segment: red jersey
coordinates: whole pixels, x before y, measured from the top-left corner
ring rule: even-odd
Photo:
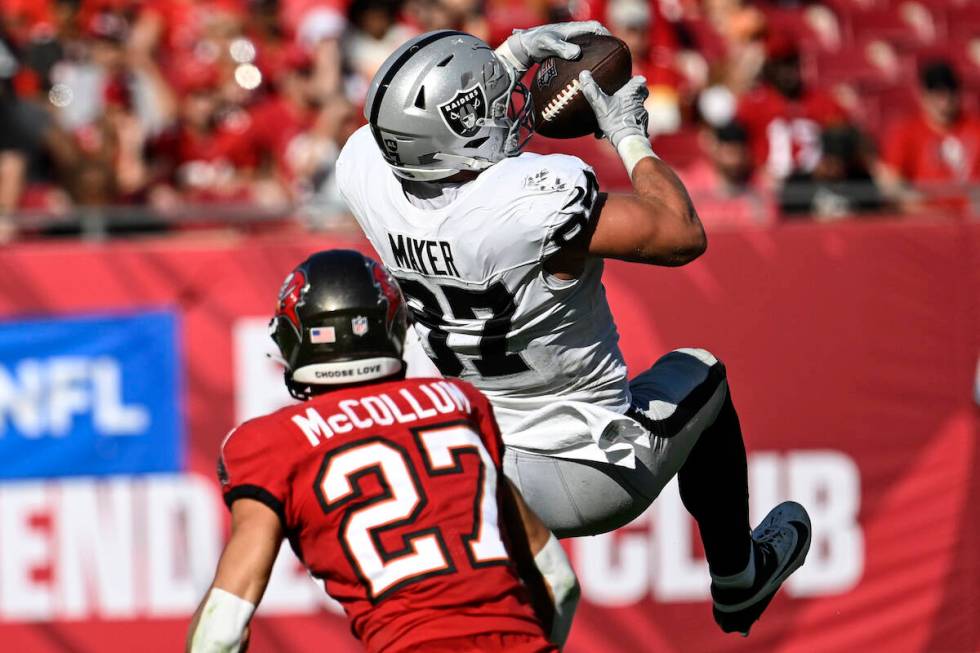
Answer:
[[[754,159],[758,165],[765,165],[773,178],[781,180],[796,170],[808,172],[814,168],[821,155],[820,139],[822,129],[834,123],[846,120],[846,114],[837,102],[828,94],[819,90],[806,90],[799,100],[790,100],[770,86],[761,86],[748,94],[740,101],[737,113],[738,120],[746,127]]]
[[[261,501],[278,514],[294,550],[315,578],[324,580],[325,590],[343,605],[354,633],[370,651],[398,652],[416,649],[430,641],[471,637],[483,633],[509,633],[541,639],[542,650],[551,650],[504,544],[498,499],[502,476],[503,445],[488,401],[470,385],[460,380],[412,379],[334,391],[247,422],[232,431],[223,443],[219,468],[226,504],[245,497]]]
[[[893,167],[904,180],[911,182],[926,182],[947,181],[960,182],[978,179],[977,163],[980,158],[980,123],[974,119],[963,117],[944,131],[934,126],[920,113],[898,120],[888,131],[882,147],[882,161]]]
[[[290,159],[290,148],[294,146],[295,139],[310,128],[313,116],[311,112],[299,110],[281,97],[274,96],[252,108],[251,115],[249,137],[253,149],[269,156],[274,161],[278,171],[286,177],[291,177],[294,172]]]
[[[251,198],[250,190],[239,183],[238,173],[256,166],[255,155],[247,135],[250,125],[250,116],[242,110],[227,115],[211,131],[199,133],[181,125],[163,134],[152,143],[151,148],[156,159],[166,161],[171,167],[172,181],[177,184],[188,198],[197,202],[240,200],[244,201]]]

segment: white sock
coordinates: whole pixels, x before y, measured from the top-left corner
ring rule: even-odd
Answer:
[[[756,568],[754,556],[754,543],[750,542],[750,553],[747,566],[740,572],[736,574],[728,576],[721,576],[711,575],[714,584],[720,588],[725,588],[738,589],[751,587],[755,580],[755,576]]]

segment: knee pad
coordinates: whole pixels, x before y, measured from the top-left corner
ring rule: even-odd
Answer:
[[[668,352],[649,370],[631,381],[633,405],[627,414],[655,436],[668,439],[675,436],[709,401],[721,386],[725,386],[727,394],[727,375],[724,365],[706,349],[684,348]]]
[[[647,412],[649,417],[657,420],[667,416],[662,414],[655,414],[663,411],[652,410],[652,403],[673,405],[682,403],[690,393],[704,384],[716,387],[727,378],[725,367],[716,357],[706,350],[694,348],[681,348],[670,351],[659,359],[650,369],[631,380],[631,389],[635,400],[634,405]]]
[[[694,357],[705,365],[711,367],[717,364],[721,365],[722,372],[724,375],[724,366],[710,351],[700,348],[678,348],[668,353],[667,356],[669,356],[676,353]]]

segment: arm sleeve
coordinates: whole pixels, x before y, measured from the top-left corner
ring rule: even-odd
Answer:
[[[286,530],[286,503],[288,495],[289,470],[272,445],[275,435],[265,432],[251,422],[247,422],[229,433],[222,445],[218,463],[218,476],[221,483],[224,502],[230,509],[234,501],[243,498],[259,501],[275,512]]]

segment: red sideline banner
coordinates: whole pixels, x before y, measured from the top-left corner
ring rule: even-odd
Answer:
[[[567,650],[573,653],[726,651],[831,652],[980,651],[980,470],[976,453],[978,413],[974,398],[980,329],[980,225],[878,221],[713,234],[707,255],[684,269],[661,269],[610,262],[603,278],[634,374],[674,347],[703,346],[725,361],[749,448],[753,518],[785,497],[807,504],[815,527],[810,558],[746,639],[721,634],[711,620],[706,568],[693,525],[671,484],[644,517],[615,534],[566,542],[582,583],[583,599]],[[29,318],[171,310],[179,320],[183,421],[185,425],[184,472],[2,481],[0,487],[0,648],[6,651],[170,652],[181,648],[188,618],[208,583],[228,524],[213,471],[218,442],[233,425],[286,401],[279,369],[263,356],[272,346],[265,329],[279,284],[293,265],[314,250],[340,246],[367,249],[363,243],[294,236],[287,239],[177,240],[91,244],[45,242],[0,250],[0,313],[7,324]],[[288,553],[283,555],[253,628],[253,652],[358,651],[343,618]],[[44,417],[61,424],[87,406],[136,411],[125,395],[127,383],[94,385],[92,397],[58,387],[54,364],[29,362],[11,370],[0,365],[0,444]],[[31,438],[66,437],[48,434],[38,426]]]

